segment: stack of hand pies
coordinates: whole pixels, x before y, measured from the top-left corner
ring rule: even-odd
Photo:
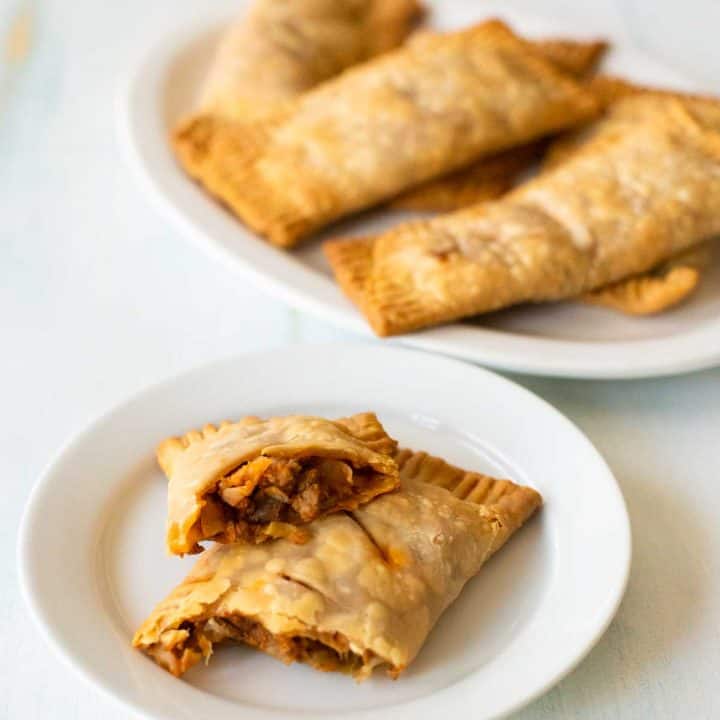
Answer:
[[[379,335],[399,334],[519,304],[575,299],[638,315],[662,312],[692,294],[710,257],[709,239],[720,233],[720,100],[641,87],[593,72],[607,47],[604,42],[563,39],[527,40],[496,19],[448,34],[414,29],[423,10],[415,0],[260,0],[222,39],[197,108],[172,132],[172,147],[185,170],[253,230],[280,248],[291,248],[338,219],[374,206],[432,211],[435,215],[399,224],[380,235],[327,241],[324,249],[338,283]]]
[[[396,678],[416,656],[435,622],[480,568],[541,505],[541,496],[533,489],[459,469],[425,453],[399,449],[372,412],[335,420],[299,415],[262,420],[256,417],[213,425],[161,442],[157,458],[168,478],[167,547],[175,555],[203,552],[193,570],[154,610],[135,635],[133,644],[177,677],[202,659],[209,660],[216,643],[244,643],[288,663],[302,661],[320,670],[345,672],[362,681],[380,667]],[[200,543],[211,541],[204,553]]]

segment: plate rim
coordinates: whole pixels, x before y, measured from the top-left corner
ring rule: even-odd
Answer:
[[[94,673],[87,659],[80,656],[58,636],[39,599],[32,590],[39,569],[33,567],[30,550],[33,537],[32,528],[38,521],[35,517],[44,492],[52,486],[54,470],[73,449],[83,444],[97,427],[110,420],[147,395],[195,375],[206,374],[216,367],[254,361],[276,351],[271,349],[244,353],[231,353],[199,364],[195,364],[142,387],[93,417],[60,446],[43,469],[28,496],[19,527],[16,557],[21,594],[36,627],[56,655],[87,682],[119,705],[131,708],[143,717],[153,720],[162,716],[144,707],[105,682],[102,676]],[[616,551],[621,562],[611,603],[605,610],[602,620],[582,646],[573,650],[571,659],[530,693],[520,695],[500,713],[489,717],[503,717],[527,705],[548,691],[577,667],[602,637],[618,611],[628,585],[632,562],[632,530],[626,503],[619,484],[607,462],[588,437],[572,420],[539,395],[517,383],[490,370],[472,365],[463,361],[413,349],[381,346],[362,342],[343,343],[295,343],[282,347],[295,355],[299,352],[356,352],[360,350],[380,354],[398,354],[404,357],[450,364],[474,373],[505,388],[554,416],[568,428],[593,456],[615,496],[622,532]],[[405,705],[422,703],[426,696],[387,707],[389,715]],[[374,710],[350,710],[349,715],[360,717],[371,716]],[[267,709],[268,717],[274,713],[278,718],[295,717],[292,713],[279,712]],[[472,677],[468,676],[436,692],[450,692],[453,686]]]
[[[298,308],[344,330],[366,337],[374,337],[361,315],[331,280],[305,265],[292,255],[278,251],[265,243],[249,243],[243,238],[242,253],[230,251],[218,238],[218,233],[208,229],[207,210],[217,211],[216,205],[173,165],[174,177],[151,156],[161,142],[166,147],[165,134],[150,130],[158,120],[155,104],[162,79],[173,60],[193,40],[210,31],[223,18],[228,17],[229,7],[221,3],[210,13],[181,22],[140,54],[122,82],[117,97],[117,130],[127,163],[153,199],[153,203],[188,240],[232,271],[240,273],[257,287],[280,299],[291,307]],[[385,342],[411,346],[514,372],[550,376],[596,379],[622,379],[665,376],[690,372],[720,364],[720,321],[709,320],[680,333],[658,338],[599,341],[564,340],[476,327],[458,323],[392,338]],[[693,84],[684,73],[652,57],[630,42],[625,33],[615,34],[623,46],[653,66]],[[506,7],[503,15],[538,19],[540,15]],[[482,16],[494,14],[492,4],[483,10]],[[237,231],[239,221],[228,217]],[[253,249],[252,244],[267,246]]]

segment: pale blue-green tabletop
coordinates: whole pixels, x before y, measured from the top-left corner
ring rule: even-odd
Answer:
[[[17,527],[30,487],[57,447],[92,417],[144,385],[218,355],[281,346],[289,341],[324,341],[348,337],[267,297],[181,240],[150,203],[121,159],[115,132],[117,83],[137,52],[176,15],[198,13],[201,0],[127,0],[113,3],[96,0],[1,0],[0,9],[0,498],[0,719],[116,720],[129,714],[86,684],[51,653],[30,621],[19,595],[15,554]],[[720,368],[677,378],[626,382],[601,382],[514,378],[564,411],[589,435],[615,471],[628,503],[634,534],[634,564],[627,594],[615,621],[589,657],[561,684],[517,716],[526,720],[545,718],[629,719],[720,718]],[[720,87],[720,4],[714,0],[592,0],[582,9],[623,25],[639,46]],[[577,0],[520,0],[516,4],[545,13],[580,13]]]

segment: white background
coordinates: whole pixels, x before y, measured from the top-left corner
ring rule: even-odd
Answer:
[[[80,680],[48,651],[24,610],[17,586],[15,540],[22,509],[33,482],[59,446],[90,419],[144,385],[213,357],[248,350],[280,347],[288,341],[322,341],[344,337],[335,330],[289,310],[215,264],[184,242],[150,205],[124,165],[116,142],[114,102],[117,84],[131,59],[179,15],[197,14],[201,0],[125,0],[121,2],[40,0],[21,3],[0,0],[0,541],[0,719],[53,718],[76,720],[127,718],[129,714]],[[545,718],[720,718],[720,368],[673,379],[624,382],[592,382],[515,378],[574,419],[604,454],[622,485],[634,527],[634,564],[628,592],[616,620],[590,656],[558,687],[517,716],[525,720]],[[720,4],[714,0],[597,0],[581,4],[575,0],[518,0],[512,3],[545,15],[579,13],[624,26],[639,46],[707,82],[720,79]]]

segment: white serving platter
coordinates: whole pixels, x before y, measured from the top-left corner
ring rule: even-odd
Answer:
[[[141,54],[119,94],[119,126],[126,155],[151,196],[187,239],[218,259],[228,272],[238,272],[293,307],[315,315],[346,330],[366,335],[371,332],[355,307],[340,292],[320,251],[322,235],[293,252],[284,252],[261,241],[182,173],[167,144],[169,129],[192,108],[220,30],[238,11],[237,1],[216,3],[206,14],[179,28],[170,28],[147,53]],[[720,263],[708,272],[699,291],[689,302],[656,318],[634,318],[572,302],[515,308],[463,322],[407,335],[392,341],[512,371],[557,376],[596,378],[627,378],[673,374],[715,365],[720,361]],[[492,16],[502,17],[523,33],[540,36],[606,37],[614,44],[603,69],[646,83],[691,90],[711,90],[638,50],[618,28],[600,27],[580,9],[567,17],[540,17],[513,8],[513,3],[473,2],[445,0],[431,3],[430,25],[441,28],[459,27]],[[334,226],[324,236],[368,235],[412,216],[408,213],[373,211]]]

